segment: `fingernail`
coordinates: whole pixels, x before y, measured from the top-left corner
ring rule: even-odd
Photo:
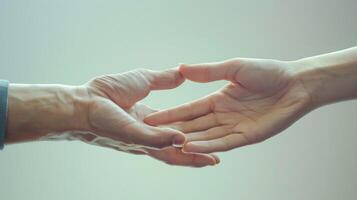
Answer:
[[[213,157],[214,157],[216,165],[220,163],[220,161],[219,157],[215,155],[210,155]]]
[[[185,143],[182,149],[183,152],[186,153],[196,153],[198,152],[192,151],[192,150],[191,146],[192,148],[192,143],[189,141]]]
[[[183,135],[179,134],[175,136],[173,140],[173,146],[178,147],[182,147],[185,142],[185,137]]]
[[[218,165],[220,162],[220,160],[216,160],[214,165]]]
[[[184,63],[179,63],[178,68],[181,69],[187,67],[188,64]]]
[[[220,161],[214,160],[212,164],[211,165],[211,166],[215,166],[219,164],[219,162]]]
[[[183,146],[183,144],[177,144],[173,143],[172,146],[178,148],[182,148]]]
[[[216,162],[216,164],[219,164],[220,163],[220,159],[217,159]]]

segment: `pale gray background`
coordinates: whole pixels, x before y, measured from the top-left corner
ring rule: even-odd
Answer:
[[[122,72],[140,67],[162,69],[175,66],[182,62],[191,63],[217,61],[235,57],[254,57],[290,60],[355,46],[357,42],[357,0],[334,0],[297,1],[287,0],[223,1],[191,0],[169,1],[103,1],[69,0],[65,1],[45,0],[0,0],[0,77],[14,82],[29,83],[47,83],[80,84],[97,75]],[[43,200],[52,199],[94,199],[168,199],[172,200],[193,199],[326,199],[357,199],[357,101],[350,101],[321,108],[309,114],[281,134],[263,143],[219,154],[223,160],[219,166],[200,169],[173,167],[143,156],[136,156],[75,142],[38,142],[8,146],[0,154],[0,199],[8,200],[19,199]],[[221,87],[224,83],[220,82],[204,85],[187,82],[177,90],[153,93],[145,102],[156,108],[165,108],[201,97]]]

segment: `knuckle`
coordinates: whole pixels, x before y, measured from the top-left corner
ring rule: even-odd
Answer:
[[[115,89],[115,83],[116,81],[112,76],[108,75],[103,75],[96,77],[89,82],[89,85],[100,90],[103,90],[104,92],[108,92],[116,90]]]
[[[134,71],[141,73],[144,73],[148,71],[148,69],[143,68],[139,68]]]
[[[107,76],[108,75],[100,75],[102,76],[98,76],[90,80],[90,83],[93,84],[102,84],[106,81],[103,80],[106,80]]]
[[[143,77],[147,77],[148,74],[152,74],[152,70],[147,69],[143,68],[138,68],[140,69],[136,69],[135,72],[135,73],[139,74]]]

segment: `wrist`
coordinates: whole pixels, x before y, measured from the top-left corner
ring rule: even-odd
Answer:
[[[321,72],[320,74],[318,68],[315,67],[313,62],[303,59],[302,59],[294,61],[290,62],[291,63],[292,73],[295,80],[299,81],[305,90],[305,91],[310,98],[310,110],[312,110],[324,105],[323,100],[319,98],[317,94],[323,83],[322,82],[323,78]]]
[[[357,48],[352,48],[346,50],[308,58],[306,58],[291,62],[294,73],[294,77],[302,83],[309,94],[311,98],[313,108],[315,108],[332,103],[357,98]]]
[[[46,135],[54,133],[60,134],[61,132],[77,130],[79,131],[86,130],[86,120],[88,95],[83,87],[79,86],[49,85],[35,85],[11,84],[9,88],[9,97],[8,126],[6,141],[8,143],[36,140],[46,136]]]

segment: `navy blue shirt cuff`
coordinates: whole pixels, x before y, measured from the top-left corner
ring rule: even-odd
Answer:
[[[3,149],[4,145],[5,137],[7,129],[7,122],[8,104],[8,90],[9,82],[5,80],[0,80],[0,150]]]

